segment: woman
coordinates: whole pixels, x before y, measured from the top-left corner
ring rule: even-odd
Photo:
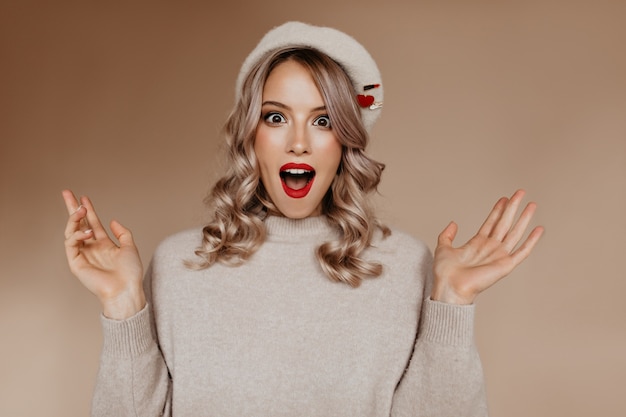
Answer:
[[[383,90],[379,71],[367,51],[351,37],[333,29],[292,22],[270,30],[246,59],[237,82],[237,101],[224,129],[230,152],[229,170],[211,192],[212,221],[201,230],[184,231],[165,240],[158,248],[145,276],[130,231],[113,220],[110,227],[120,246],[110,240],[89,199],[62,192],[70,215],[65,235],[67,256],[72,272],[102,301],[104,342],[93,405],[93,415],[356,416],[487,415],[481,366],[473,340],[473,301],[478,294],[503,277],[529,255],[544,230],[537,226],[518,247],[537,207],[530,202],[515,221],[524,191],[499,200],[476,235],[464,247],[452,247],[457,228],[453,222],[441,232],[433,260],[425,244],[379,223],[368,203],[367,196],[376,189],[384,166],[366,156],[367,133],[381,112]]]

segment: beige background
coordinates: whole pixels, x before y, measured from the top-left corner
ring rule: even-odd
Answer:
[[[461,225],[458,243],[469,237],[497,198],[523,186],[540,205],[537,221],[548,229],[534,255],[507,279],[478,298],[477,337],[484,363],[491,410],[494,416],[625,416],[626,338],[626,277],[623,266],[626,242],[626,2],[610,1],[356,1],[266,2],[176,3],[4,1],[0,7],[0,138],[0,257],[0,416],[87,416],[101,340],[96,300],[71,276],[65,264],[62,240],[66,214],[59,192],[66,187],[91,195],[105,221],[115,217],[133,229],[145,263],[159,240],[177,230],[203,223],[202,199],[220,168],[218,132],[233,102],[233,86],[240,62],[268,28],[287,20],[301,20],[342,28],[364,43],[381,66],[386,86],[385,111],[373,134],[372,154],[388,164],[378,201],[383,219],[424,239],[432,248],[438,233],[452,218]]]

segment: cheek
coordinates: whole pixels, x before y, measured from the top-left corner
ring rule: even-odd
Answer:
[[[264,129],[257,129],[254,141],[254,147],[253,147],[255,155],[256,155],[257,163],[261,169],[261,173],[263,173],[263,167],[267,165],[269,156],[272,155],[272,146],[271,137],[267,135]]]
[[[262,153],[266,156],[269,155],[275,155],[284,151],[284,144],[286,140],[284,131],[280,129],[272,128],[260,124],[255,133],[254,148],[255,152]]]
[[[263,130],[259,128],[256,129],[254,140],[253,143],[253,149],[258,158],[259,153],[262,149],[265,141],[264,137]]]
[[[334,167],[335,173],[340,163],[342,158],[343,149],[341,145],[336,139],[326,145],[324,150],[325,159],[330,167]]]

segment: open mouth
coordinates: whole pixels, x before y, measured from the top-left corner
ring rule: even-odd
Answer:
[[[306,196],[311,189],[315,176],[315,170],[307,164],[287,163],[280,168],[280,175],[283,188],[285,192],[289,197],[296,198],[301,198]]]

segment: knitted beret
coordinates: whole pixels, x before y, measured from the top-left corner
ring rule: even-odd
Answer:
[[[240,99],[242,85],[252,68],[265,54],[273,50],[286,47],[307,47],[315,49],[327,55],[342,67],[352,82],[361,110],[362,119],[366,129],[370,131],[380,114],[383,100],[383,89],[380,73],[374,60],[364,47],[352,37],[342,32],[332,28],[315,26],[299,22],[288,22],[267,32],[258,44],[245,60],[241,68],[236,84],[236,98]]]

